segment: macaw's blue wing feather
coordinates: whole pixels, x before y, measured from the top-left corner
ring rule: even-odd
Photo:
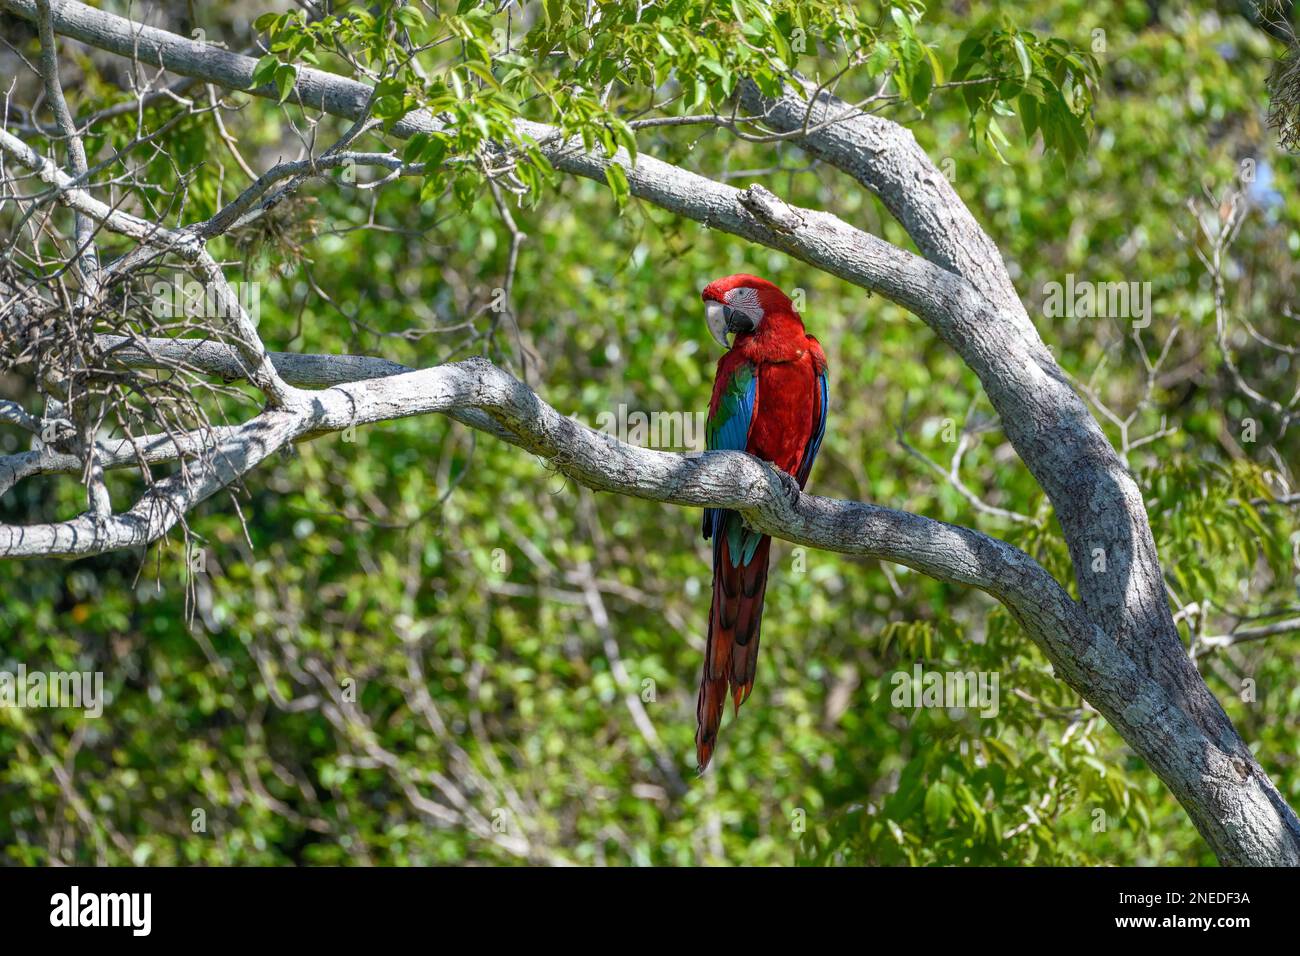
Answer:
[[[706,424],[706,449],[711,450],[728,450],[745,451],[757,397],[757,377],[751,364],[738,365],[725,385],[717,407]],[[719,551],[724,525],[732,540],[730,553],[734,562],[752,556],[758,537],[751,543],[738,537],[744,528],[737,515],[724,509],[707,508],[704,513],[702,529],[704,540],[714,539],[715,559]]]
[[[729,509],[706,508],[703,526],[704,537],[713,541],[712,599],[703,673],[697,704],[697,765],[706,767],[714,748],[729,688],[734,707],[738,710],[754,685],[771,538],[746,528],[740,514]],[[706,433],[707,449],[747,451],[758,393],[757,373],[751,363],[742,363],[718,380]]]
[[[817,415],[811,437],[805,449],[796,477],[801,488],[805,486],[818,453],[825,433],[828,414],[828,371],[824,369],[818,374],[816,387],[818,398]]]

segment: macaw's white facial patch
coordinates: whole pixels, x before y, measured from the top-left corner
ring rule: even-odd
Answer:
[[[726,305],[732,309],[743,313],[752,319],[755,329],[763,317],[763,309],[759,303],[757,290],[747,287],[736,287],[725,294]]]

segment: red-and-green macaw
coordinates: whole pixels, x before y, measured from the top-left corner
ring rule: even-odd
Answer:
[[[744,451],[773,464],[804,488],[825,433],[828,401],[827,360],[816,339],[808,334],[790,299],[772,283],[752,275],[737,274],[711,282],[703,291],[708,329],[727,352],[719,359],[706,429],[706,448]],[[729,685],[735,713],[748,697],[754,683],[771,538],[746,528],[738,512],[711,508],[704,511],[703,536],[713,541],[713,593],[703,671],[697,706],[697,762],[701,772],[711,760]]]

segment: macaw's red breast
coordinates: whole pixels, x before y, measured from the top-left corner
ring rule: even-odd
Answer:
[[[763,364],[759,366],[755,413],[749,435],[748,451],[761,459],[770,461],[787,473],[796,474],[814,427],[817,412],[818,392],[815,386],[816,375],[811,354],[806,354],[801,358],[791,362]]]
[[[758,382],[755,406],[746,451],[763,460],[771,461],[787,473],[796,474],[819,415],[819,392],[816,386],[817,375],[826,367],[826,359],[816,339],[807,334],[797,314],[777,314],[765,318],[758,332],[739,336],[719,363],[718,382],[729,380],[731,368],[743,363],[751,363],[757,372]],[[719,394],[716,390],[710,413],[715,409]]]

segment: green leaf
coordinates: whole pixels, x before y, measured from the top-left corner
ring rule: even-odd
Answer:
[[[1038,128],[1038,101],[1032,95],[1022,94],[1018,100],[1021,119],[1027,141],[1032,140]]]
[[[933,81],[935,86],[941,86],[945,81],[945,76],[944,69],[940,60],[934,49],[926,45],[924,49],[928,57],[933,73]]]
[[[290,64],[280,64],[275,70],[275,80],[279,93],[279,102],[283,104],[293,90],[297,73],[297,68]]]
[[[462,211],[467,213],[472,209],[478,193],[479,183],[469,176],[460,176],[453,185],[453,192],[459,207]]]
[[[792,64],[793,58],[791,49],[787,40],[779,28],[775,28],[770,31],[770,36],[776,48],[777,56],[782,62],[788,65]]]
[[[924,815],[927,822],[932,828],[939,828],[948,822],[956,803],[954,794],[949,786],[942,782],[935,782],[928,788],[924,802]]]
[[[423,14],[418,8],[409,5],[403,7],[396,12],[394,16],[396,21],[409,29],[421,28],[427,24]]]
[[[921,108],[926,104],[933,86],[934,79],[932,69],[928,61],[922,61],[918,66],[911,80],[910,97],[913,103]]]
[[[464,65],[466,69],[483,79],[486,84],[493,88],[499,88],[499,83],[488,67],[481,63],[473,61],[467,61]]]
[[[392,96],[382,96],[373,101],[372,112],[379,119],[393,119],[399,117],[402,112],[402,99]]]
[[[448,142],[446,138],[440,135],[431,135],[419,152],[418,161],[424,163],[430,167],[436,167],[442,164],[448,152]]]
[[[972,67],[978,63],[979,59],[985,51],[984,37],[986,32],[982,29],[967,36],[959,45],[957,63],[952,75],[954,80],[965,78]]]
[[[1017,768],[1019,761],[1014,750],[995,736],[984,736],[982,741],[986,749],[995,753],[1010,767]]]
[[[406,163],[413,163],[419,161],[418,157],[423,148],[428,144],[432,135],[423,131],[412,136],[408,141],[403,151],[403,158]]]
[[[278,59],[273,55],[268,54],[259,59],[252,74],[252,86],[261,86],[272,82],[276,69],[280,65]]]
[[[912,23],[905,11],[897,7],[891,7],[890,12],[891,17],[903,36],[910,38],[914,36],[914,28]]]
[[[634,166],[638,156],[638,147],[634,132],[625,122],[615,121],[612,125],[613,134],[618,144],[627,150]]]
[[[1024,82],[1028,83],[1032,75],[1032,65],[1028,51],[1022,39],[1018,36],[1013,38],[1013,44],[1022,69]]]
[[[630,187],[625,173],[621,166],[615,163],[611,163],[605,167],[605,177],[608,184],[620,209],[624,208],[630,196]]]

